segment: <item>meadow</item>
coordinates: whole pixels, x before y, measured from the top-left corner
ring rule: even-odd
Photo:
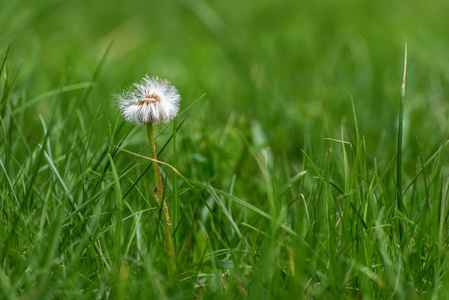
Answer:
[[[289,1],[247,0],[108,1],[0,0],[0,299],[381,299],[447,299],[449,294],[448,262],[449,132],[449,2],[440,0],[420,1]],[[145,127],[126,122],[114,105],[113,95],[147,75],[170,79],[182,97],[179,117],[155,128],[158,157],[165,187],[164,198],[169,207],[176,260],[172,261],[164,249],[162,210],[153,196],[155,186]],[[407,42],[405,97],[401,96]]]

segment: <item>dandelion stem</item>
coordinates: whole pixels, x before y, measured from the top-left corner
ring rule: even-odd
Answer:
[[[164,226],[165,249],[173,261],[173,265],[175,268],[175,255],[174,250],[173,239],[171,231],[171,224],[169,212],[167,204],[164,200],[163,196],[164,194],[162,178],[160,173],[159,166],[157,162],[153,161],[154,176],[156,184],[156,189],[155,196],[156,200],[161,207],[163,206],[163,211],[165,223]],[[149,143],[150,152],[153,159],[157,160],[157,154],[153,131],[153,125],[150,121],[147,125],[147,139]]]

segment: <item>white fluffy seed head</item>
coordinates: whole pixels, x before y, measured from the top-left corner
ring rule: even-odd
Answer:
[[[176,88],[167,80],[162,80],[158,78],[149,77],[146,75],[141,82],[135,84],[120,94],[115,95],[117,106],[125,119],[130,122],[137,124],[142,124],[167,122],[175,117],[179,110],[179,106],[180,96]]]

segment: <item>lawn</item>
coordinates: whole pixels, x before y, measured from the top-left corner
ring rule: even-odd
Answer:
[[[0,299],[280,299],[445,299],[449,293],[448,261],[449,205],[449,30],[449,2],[440,0],[356,1],[181,0],[173,1],[111,1],[0,0]],[[162,197],[155,197],[155,176],[144,125],[129,124],[120,114],[114,96],[147,75],[170,80],[182,98],[177,118],[153,127],[164,191]],[[169,255],[162,198],[168,205],[172,227],[174,259]]]

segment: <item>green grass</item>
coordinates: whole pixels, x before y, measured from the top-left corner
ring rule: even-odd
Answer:
[[[449,127],[449,37],[448,2],[433,0],[423,4],[419,1],[371,2],[326,0],[314,3],[303,1],[218,1],[188,0],[126,3],[122,1],[0,1],[0,299],[51,299],[230,298],[381,299],[446,298],[449,292],[448,265],[449,168],[447,164]],[[165,186],[164,192],[171,214],[177,270],[172,272],[172,262],[164,248],[163,213],[153,197],[154,181],[145,128],[126,123],[112,105],[112,95],[147,74],[170,79],[182,95],[181,112],[175,121],[155,127],[158,157]],[[406,97],[401,96],[405,41],[408,45]]]

